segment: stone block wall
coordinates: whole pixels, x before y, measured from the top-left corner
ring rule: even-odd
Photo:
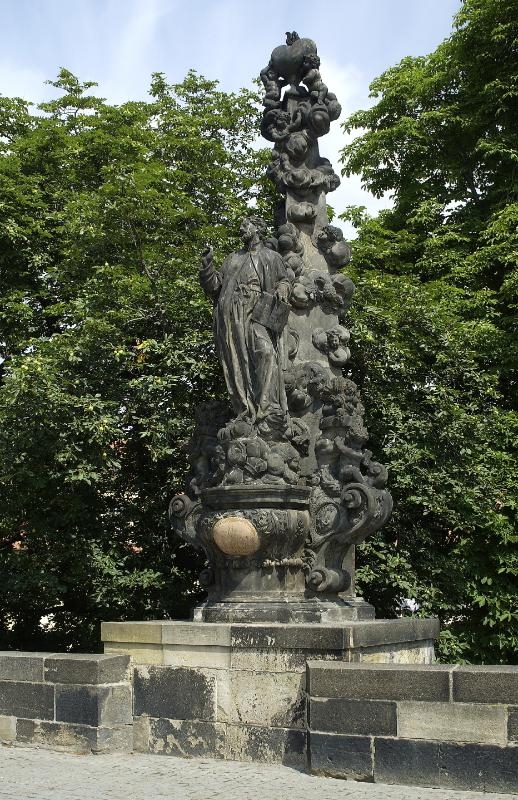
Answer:
[[[518,792],[518,667],[328,663],[313,661],[307,667],[308,711],[308,755],[311,771],[318,774],[384,783],[501,792]]]
[[[33,745],[76,752],[97,752],[132,751],[132,690],[129,671],[129,657],[123,655],[57,654],[8,651],[0,653],[0,742],[14,744]]]
[[[427,661],[433,658],[433,639],[438,633],[437,620],[391,620],[327,624],[302,625],[180,622],[174,621],[102,623],[102,635],[106,652],[131,654],[134,665],[134,746],[137,751],[191,757],[198,756],[246,761],[274,762],[304,767],[306,763],[306,665],[308,659],[337,659],[341,661]]]

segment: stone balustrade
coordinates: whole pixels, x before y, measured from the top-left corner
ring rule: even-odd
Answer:
[[[97,752],[132,751],[132,689],[129,670],[130,656],[95,654],[59,654],[9,651],[0,653],[0,742],[16,743],[82,752]]]
[[[308,714],[308,756],[311,770],[317,774],[384,783],[502,792],[518,791],[518,666],[469,666],[397,664],[362,664],[312,661],[307,664]]]

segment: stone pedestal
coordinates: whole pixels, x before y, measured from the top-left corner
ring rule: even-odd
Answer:
[[[436,619],[371,620],[315,624],[298,624],[158,621],[146,622],[108,622],[101,625],[105,653],[130,654],[134,667],[134,746],[136,751],[168,754],[187,757],[204,756],[236,760],[275,762],[303,766],[306,762],[306,664],[308,660],[425,664],[433,662],[433,643],[440,629]]]

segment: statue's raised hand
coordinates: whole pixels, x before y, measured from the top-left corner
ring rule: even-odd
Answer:
[[[213,249],[211,245],[207,245],[202,254],[202,269],[209,270],[213,267]]]

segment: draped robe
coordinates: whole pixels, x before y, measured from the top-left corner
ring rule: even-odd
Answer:
[[[273,294],[281,284],[290,285],[284,261],[280,255],[261,244],[249,250],[242,250],[227,257],[218,272],[211,267],[201,269],[200,278],[203,289],[215,299],[214,314],[214,332],[215,344],[235,413],[253,422],[273,413],[286,413],[287,405],[282,371],[284,366],[285,355],[284,336],[275,334],[263,325],[251,319],[254,307],[262,292]]]

